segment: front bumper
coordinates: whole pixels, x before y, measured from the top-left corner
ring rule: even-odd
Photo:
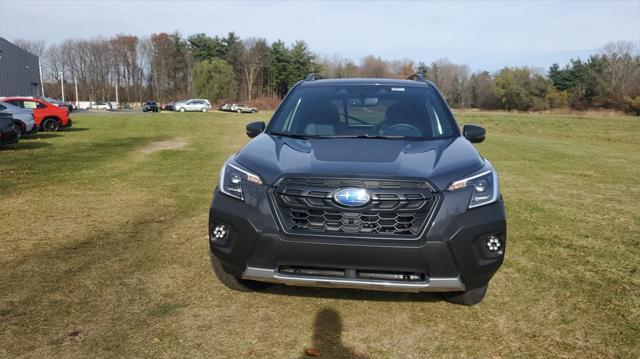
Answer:
[[[19,138],[18,134],[12,126],[11,128],[5,129],[7,130],[0,131],[0,146],[14,144],[18,143],[20,138]]]
[[[31,130],[23,132],[23,135],[30,135],[37,134],[39,130],[38,126],[34,124],[34,125]]]
[[[246,279],[291,285],[315,286],[415,292],[430,291],[462,291],[483,286],[488,283],[503,261],[506,242],[506,221],[502,199],[492,204],[468,210],[470,192],[465,190],[457,192],[446,192],[433,219],[422,236],[414,240],[403,240],[350,237],[333,237],[290,235],[282,231],[274,216],[267,194],[267,186],[247,188],[245,192],[245,203],[216,191],[210,210],[209,227],[210,249],[228,273]],[[285,272],[280,268],[338,269],[346,274],[341,277],[322,276]],[[360,271],[380,273],[412,273],[420,276],[417,280],[374,279],[359,276]],[[222,240],[213,240],[212,229],[219,224],[225,224],[230,230],[230,234]],[[502,249],[498,252],[488,251],[486,244],[487,237],[494,235],[501,239]]]
[[[72,120],[73,119],[69,118],[67,123],[66,125],[62,125],[61,123],[60,128],[62,128],[64,129],[72,127]]]
[[[419,281],[403,281],[377,280],[354,278],[332,278],[323,276],[297,275],[289,275],[281,273],[274,269],[270,269],[247,267],[242,276],[243,279],[282,284],[300,286],[326,287],[333,288],[348,288],[403,292],[422,292],[431,291],[435,292],[452,291],[465,291],[465,286],[459,277],[445,278],[432,277]]]

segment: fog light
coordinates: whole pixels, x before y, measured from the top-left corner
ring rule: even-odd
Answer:
[[[490,235],[486,243],[487,248],[492,252],[497,252],[501,250],[502,244],[500,239],[494,235]]]
[[[217,240],[221,240],[225,238],[229,232],[229,231],[225,225],[221,224],[220,225],[216,225],[212,231],[212,238],[214,241]]]

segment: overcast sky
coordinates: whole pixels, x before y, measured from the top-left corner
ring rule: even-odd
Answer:
[[[320,55],[330,56],[337,54],[357,61],[369,53],[388,59],[406,58],[428,62],[444,56],[457,63],[466,63],[474,70],[483,69],[496,70],[503,66],[525,65],[545,68],[554,62],[564,63],[575,57],[585,58],[610,41],[627,40],[640,44],[640,0],[618,1],[570,1],[416,2],[371,2],[363,1],[343,2],[245,1],[237,2],[203,1],[61,1],[0,0],[0,36],[10,40],[17,38],[44,39],[51,44],[67,38],[106,36],[122,33],[142,36],[157,32],[172,32],[176,30],[186,35],[200,32],[222,36],[232,30],[242,37],[264,37],[270,41],[281,39],[288,43],[304,39],[313,51]]]

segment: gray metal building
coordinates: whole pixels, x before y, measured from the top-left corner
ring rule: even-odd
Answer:
[[[22,49],[10,42],[0,37],[0,96],[41,96],[40,70],[38,57]]]

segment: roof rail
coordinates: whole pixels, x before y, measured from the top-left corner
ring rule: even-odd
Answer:
[[[410,75],[411,76],[407,77],[407,80],[412,80],[422,82],[427,82],[423,75],[419,73],[414,73],[416,74]]]
[[[317,73],[311,73],[303,80],[306,81],[314,81],[319,79],[323,79],[325,77]]]

